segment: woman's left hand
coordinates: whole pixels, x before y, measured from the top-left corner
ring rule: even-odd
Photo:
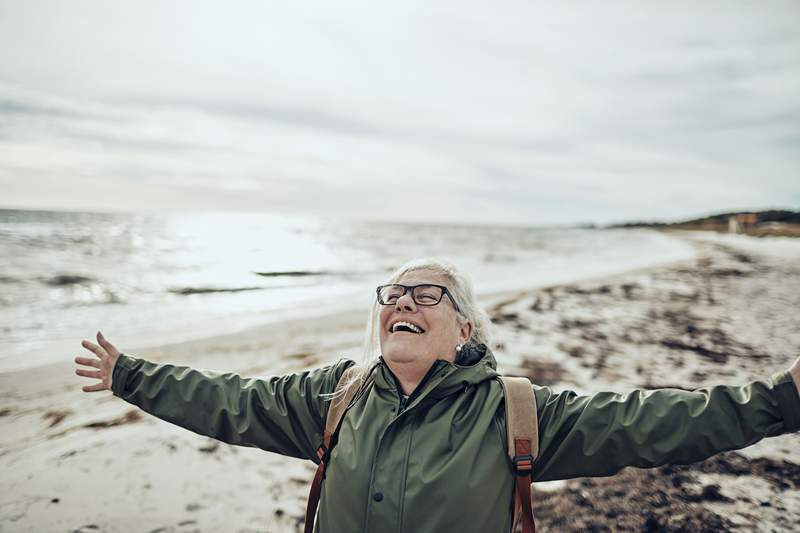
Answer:
[[[95,384],[83,386],[82,389],[85,392],[95,392],[105,390],[111,390],[114,367],[121,353],[98,331],[97,336],[98,345],[86,340],[82,341],[82,346],[86,349],[93,353],[97,357],[76,357],[74,361],[78,364],[92,369],[82,368],[75,369],[75,373],[80,376],[101,380]]]

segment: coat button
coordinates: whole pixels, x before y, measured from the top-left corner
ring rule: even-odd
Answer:
[[[380,492],[375,492],[372,496],[374,501],[379,502],[383,500],[383,494]]]

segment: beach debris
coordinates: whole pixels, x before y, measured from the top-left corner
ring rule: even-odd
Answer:
[[[86,276],[70,274],[61,274],[41,280],[46,284],[52,286],[61,286],[85,283],[95,281],[91,278]]]
[[[517,322],[519,319],[519,314],[515,312],[499,312],[492,315],[492,320],[497,323],[512,322]]]
[[[660,342],[663,347],[673,350],[690,351],[709,359],[715,363],[723,364],[727,362],[729,354],[716,351],[705,348],[699,345],[694,345],[671,339],[664,339]]]
[[[721,493],[721,489],[719,485],[715,484],[710,484],[704,486],[701,493],[702,499],[707,501],[724,502],[732,502],[731,498],[729,498]]]
[[[63,421],[66,417],[73,413],[73,411],[69,409],[64,409],[60,410],[50,410],[44,413],[43,416],[44,419],[50,419],[49,428],[51,428],[57,425]]]
[[[735,268],[718,268],[711,271],[711,275],[715,277],[744,277],[752,275],[755,271],[748,271]]]
[[[94,422],[83,425],[84,428],[99,429],[117,426],[137,422],[143,419],[140,411],[136,409],[132,409],[127,411],[121,416],[106,420]]]
[[[181,295],[209,294],[214,293],[234,293],[247,291],[262,290],[266,287],[249,286],[247,287],[233,287],[229,288],[211,287],[180,287],[170,288],[169,292],[174,294]]]
[[[673,477],[654,470],[627,469],[614,477],[595,479],[586,478],[569,481],[565,489],[551,492],[540,492],[534,500],[534,510],[538,526],[547,531],[631,531],[670,532],[687,531],[718,532],[732,531],[733,525],[727,518],[703,507],[691,486],[684,487],[685,482],[694,478],[690,475],[678,471]],[[712,497],[720,493],[711,488],[708,493]],[[630,512],[636,508],[641,512]]]
[[[796,490],[800,489],[800,465],[784,460],[776,460],[764,457],[754,458],[748,458],[741,454],[734,452],[729,452],[689,467],[673,467],[677,470],[691,468],[704,473],[719,473],[737,476],[753,475],[761,478],[768,482],[776,489],[781,491],[791,489]],[[662,467],[663,470],[670,467]]]
[[[306,271],[298,270],[296,271],[270,271],[266,272],[254,271],[253,273],[260,276],[265,277],[298,277],[317,276],[330,275],[334,272],[322,271]]]
[[[737,483],[745,483],[748,477],[765,479],[772,487],[773,498],[779,498],[782,492],[800,488],[800,464],[766,458],[749,458],[737,452],[728,452],[693,465],[670,465],[648,470],[626,469],[614,476],[606,478],[581,478],[567,481],[565,487],[554,491],[540,491],[534,499],[534,510],[539,528],[550,531],[652,531],[665,532],[694,531],[721,532],[737,530],[730,517],[718,514],[705,506],[706,502],[735,505],[738,513],[758,513],[757,509],[772,508],[776,500],[763,499],[756,501],[729,497],[719,483],[699,483],[699,474],[725,475]],[[640,509],[634,514],[630,509]]]
[[[304,360],[307,358],[313,358],[314,354],[307,352],[297,352],[299,353],[294,353],[286,355],[286,358],[293,359],[299,359]]]
[[[570,330],[574,329],[583,330],[588,328],[593,327],[600,323],[596,321],[587,320],[583,319],[576,319],[564,318],[560,321],[559,325],[562,330]]]
[[[71,531],[70,533],[86,533],[90,531],[96,531],[100,529],[100,527],[96,524],[88,524],[86,525],[80,526],[80,527]]]
[[[556,362],[535,360],[535,359],[526,358],[521,362],[520,367],[523,372],[515,374],[513,373],[509,374],[526,377],[536,384],[546,386],[555,384],[561,382],[565,373],[564,368],[560,364]]]
[[[623,283],[620,287],[624,295],[624,299],[630,300],[636,298],[634,293],[642,288],[638,283]]]

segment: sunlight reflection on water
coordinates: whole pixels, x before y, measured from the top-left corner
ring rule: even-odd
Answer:
[[[116,214],[0,210],[0,254],[4,259],[0,273],[1,369],[21,364],[41,364],[53,347],[91,334],[100,327],[110,335],[176,340],[227,332],[257,321],[279,320],[289,310],[304,306],[308,311],[322,313],[341,308],[368,308],[374,286],[387,276],[388,271],[411,258],[431,255],[450,259],[471,275],[479,293],[568,281],[692,255],[685,244],[655,232],[610,230],[352,222],[319,217],[268,214],[188,213],[169,215]],[[14,361],[16,354],[35,354],[40,360]]]

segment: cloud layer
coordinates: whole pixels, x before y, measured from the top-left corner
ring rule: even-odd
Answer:
[[[181,208],[310,210],[374,218],[550,223],[681,217],[719,209],[800,205],[800,5],[743,3],[644,5],[640,3],[531,5],[523,2],[503,5],[406,3],[325,6],[243,3],[223,11],[212,3],[86,2],[80,7],[34,1],[15,4],[0,2],[0,184],[4,205],[117,209]]]

